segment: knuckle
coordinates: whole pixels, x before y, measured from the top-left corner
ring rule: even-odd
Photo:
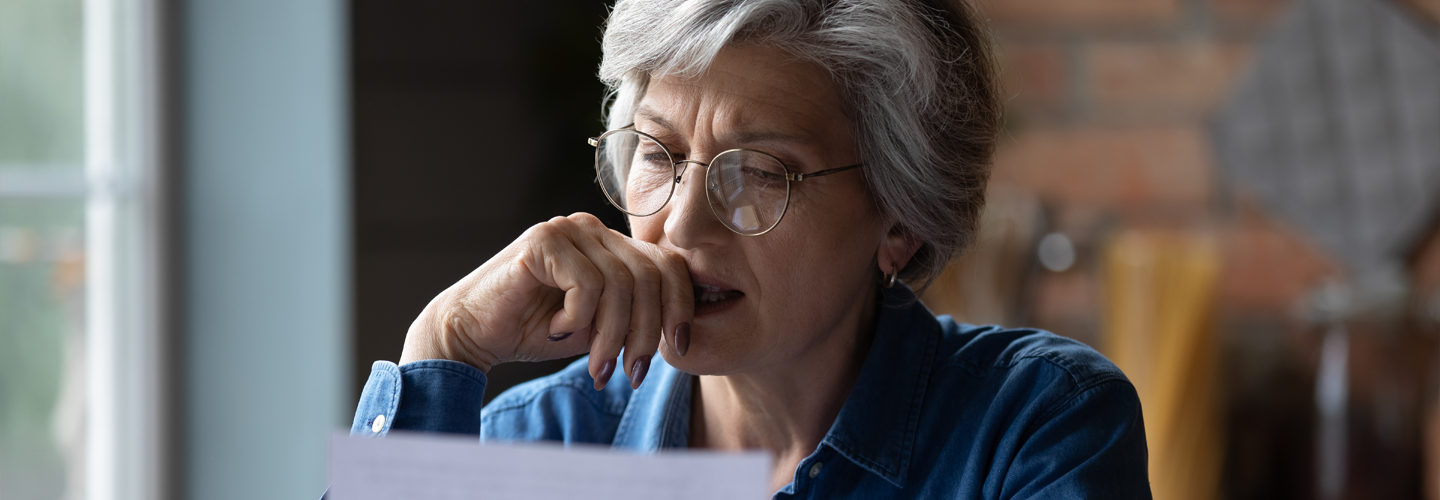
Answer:
[[[567,231],[575,229],[576,225],[575,221],[565,217],[559,217],[557,216],[546,222],[558,234]]]
[[[599,219],[590,213],[582,212],[576,212],[567,217],[568,219],[587,227],[603,226]]]
[[[553,218],[551,221],[543,223],[536,224],[526,231],[531,237],[542,240],[553,238],[558,233],[558,228],[554,223]]]
[[[532,239],[537,237],[537,236],[543,229],[544,223],[537,223],[527,228],[521,235],[518,240]]]

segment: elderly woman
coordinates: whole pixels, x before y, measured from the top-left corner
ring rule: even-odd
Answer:
[[[1001,111],[988,39],[970,7],[952,0],[619,0],[606,25],[600,76],[613,90],[606,132],[595,138],[597,180],[610,201],[629,216],[629,236],[608,229],[588,213],[555,218],[534,227],[430,303],[410,327],[399,365],[376,362],[354,421],[355,434],[382,435],[394,429],[476,434],[484,441],[562,441],[644,451],[672,448],[764,449],[775,458],[771,479],[777,497],[930,498],[1148,498],[1146,445],[1138,397],[1121,371],[1082,344],[1039,331],[970,326],[932,315],[905,284],[927,282],[974,237]],[[481,409],[487,371],[497,364],[588,354],[561,372],[515,387]]]

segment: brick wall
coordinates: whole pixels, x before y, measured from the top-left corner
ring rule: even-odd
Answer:
[[[1004,86],[1008,98],[1007,129],[996,157],[994,182],[1024,186],[1038,194],[1058,222],[1072,212],[1103,213],[1110,222],[1081,229],[1108,231],[1126,227],[1181,227],[1218,233],[1227,259],[1220,286],[1222,311],[1244,315],[1284,315],[1299,296],[1335,268],[1301,235],[1249,203],[1244,194],[1219,185],[1208,125],[1252,60],[1255,45],[1288,6],[1288,0],[981,0],[977,5],[998,38]],[[1037,296],[1045,297],[1049,286],[1074,287],[1074,277],[1041,277]],[[1050,311],[1050,319],[1087,314],[1095,304],[1072,300],[1074,311]],[[1063,329],[1075,322],[1047,321],[1047,304],[1038,304],[1036,319],[1045,326]],[[1406,0],[1440,13],[1440,0]],[[1079,240],[1100,241],[1104,235],[1071,235]]]
[[[1313,492],[1314,378],[1320,330],[1296,316],[1297,306],[1316,286],[1343,271],[1301,232],[1266,211],[1246,193],[1220,180],[1209,125],[1250,65],[1258,43],[1294,0],[977,0],[997,39],[1008,103],[1006,125],[994,166],[992,199],[1018,188],[1036,194],[1048,215],[1042,231],[1059,231],[1074,241],[1080,258],[1072,269],[1035,273],[1028,293],[1030,317],[1020,320],[1097,345],[1114,325],[1104,325],[1105,266],[1100,263],[1107,243],[1127,229],[1178,229],[1214,236],[1221,257],[1215,337],[1223,353],[1213,367],[1224,395],[1217,408],[1187,407],[1187,411],[1218,411],[1223,420],[1225,456],[1220,490],[1209,475],[1204,488],[1168,487],[1198,478],[1155,466],[1169,456],[1194,456],[1189,450],[1165,450],[1160,439],[1152,439],[1152,482],[1157,498],[1247,498],[1309,497]],[[1435,345],[1434,337],[1399,336],[1397,326],[1355,324],[1350,354],[1352,406],[1347,498],[1414,498],[1419,488],[1418,405],[1382,402],[1388,393],[1418,401]],[[1440,285],[1440,229],[1415,257],[1416,283],[1428,298]],[[1440,0],[1393,0],[1423,23],[1440,24]],[[1440,456],[1440,404],[1431,415],[1434,456]],[[1433,466],[1431,499],[1440,497],[1440,466]],[[1388,415],[1397,415],[1388,434],[1375,432]],[[1144,370],[1125,369],[1134,377],[1146,377]],[[1175,471],[1197,469],[1188,462]]]

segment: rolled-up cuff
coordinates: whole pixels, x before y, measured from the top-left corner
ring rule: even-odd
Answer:
[[[450,433],[479,435],[480,431],[480,415],[487,378],[484,373],[467,364],[448,360],[422,360],[400,366],[388,361],[378,361],[373,364],[371,374],[364,387],[352,424],[351,435],[378,437],[383,436],[392,429],[409,431]]]

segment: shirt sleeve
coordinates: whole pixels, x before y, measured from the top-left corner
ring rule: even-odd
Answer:
[[[393,430],[479,435],[480,431],[480,418],[484,392],[487,381],[484,372],[464,363],[447,360],[422,360],[400,366],[388,361],[376,361],[362,392],[352,424],[351,436],[381,437]]]
[[[1078,392],[1068,400],[1060,402],[1040,424],[1021,448],[1005,478],[1002,498],[1068,498],[1151,499],[1148,477],[1148,454],[1140,402],[1132,384],[1122,379],[1111,379]]]

